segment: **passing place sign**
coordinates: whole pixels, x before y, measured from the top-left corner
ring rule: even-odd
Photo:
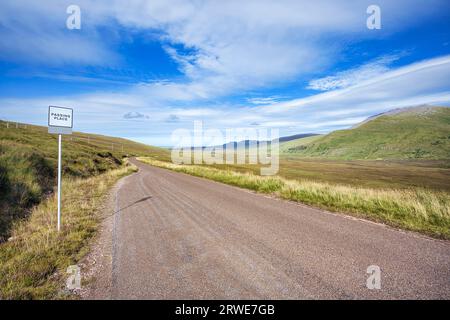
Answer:
[[[49,106],[48,115],[48,121],[49,133],[66,134],[71,134],[73,125],[73,109],[64,107]]]

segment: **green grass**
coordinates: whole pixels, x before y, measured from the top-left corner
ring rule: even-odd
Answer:
[[[226,170],[197,165],[178,165],[147,158],[137,158],[143,162],[156,166],[252,190],[259,192],[273,194],[285,199],[301,202],[321,208],[345,213],[383,223],[396,227],[424,233],[437,238],[450,239],[450,195],[446,192],[432,191],[420,188],[403,190],[395,189],[375,189],[332,184],[307,180],[289,180],[277,176],[269,177],[264,177],[249,173],[243,173],[232,170]]]
[[[418,161],[407,160],[397,161],[385,161],[356,160],[350,161],[294,159],[281,159],[280,166],[280,176],[290,179],[295,179],[299,180],[303,179],[314,180],[320,182],[326,182],[331,184],[348,185],[356,187],[360,187],[380,189],[401,189],[420,188],[438,191],[450,191],[450,174],[449,161],[430,161],[426,160]]]
[[[338,185],[347,185],[357,187],[361,187],[379,189],[388,189],[392,188],[399,189],[421,188],[439,191],[450,191],[450,161],[446,160],[439,161],[427,160],[410,160],[388,161],[358,160],[348,161],[336,160],[291,158],[281,155],[280,163],[279,176],[285,178],[295,180],[301,180],[305,179],[310,180]],[[259,175],[260,171],[260,165],[217,165],[211,166],[219,169],[228,170],[232,170],[243,173],[248,172]]]
[[[17,128],[12,124],[7,129],[6,122],[0,121],[0,191],[0,243],[8,238],[11,227],[15,220],[27,217],[30,209],[51,193],[56,182],[57,154],[57,135],[48,134],[46,127],[28,125]],[[170,159],[168,150],[148,146],[123,139],[74,132],[73,135],[63,136],[63,177],[85,178],[104,173],[121,166],[122,160],[125,156],[148,155],[163,160]]]
[[[437,160],[450,159],[450,108],[444,107],[423,107],[408,109],[397,114],[389,114],[380,116],[353,129],[335,131],[302,146],[300,144],[296,150],[292,146],[290,156],[294,155],[300,158],[317,158],[339,160],[403,160],[412,159]]]
[[[294,154],[304,149],[309,144],[323,137],[323,135],[318,135],[314,136],[311,136],[293,140],[285,142],[280,143],[279,149],[281,154]]]
[[[0,299],[39,299],[72,298],[69,294],[63,291],[62,285],[67,267],[77,263],[87,252],[89,248],[89,242],[95,233],[102,218],[101,211],[104,199],[112,185],[120,178],[137,170],[134,166],[125,166],[90,178],[68,178],[63,181],[64,186],[62,200],[62,228],[60,232],[56,232],[56,196],[51,196],[32,209],[29,219],[15,221],[12,231],[12,240],[0,245]]]

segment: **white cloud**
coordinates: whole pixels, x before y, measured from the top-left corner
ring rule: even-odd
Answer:
[[[187,77],[184,82],[153,88],[152,84],[148,88],[153,94],[155,90],[162,90],[175,100],[209,99],[235,92],[264,87],[289,81],[331,64],[342,47],[323,40],[331,35],[336,38],[350,36],[355,39],[370,38],[373,34],[367,32],[365,21],[367,17],[366,10],[371,1],[334,1],[330,0],[308,1],[275,1],[255,0],[242,1],[231,0],[222,2],[210,1],[158,1],[140,2],[141,6],[128,5],[124,8],[116,1],[114,14],[120,23],[137,27],[161,30],[167,53],[179,64],[180,69]],[[383,8],[383,18],[388,33],[411,25],[422,19],[435,9],[431,4],[424,7],[421,1],[379,1],[379,5]],[[190,49],[188,53],[175,49],[175,45]],[[333,86],[328,83],[328,89],[337,88],[338,83]],[[382,71],[379,67],[373,74]],[[434,5],[443,2],[435,1]]]
[[[69,1],[34,1],[18,0],[10,1],[0,1],[0,59],[10,61],[51,66],[74,63],[82,65],[93,65],[110,66],[118,63],[120,59],[116,53],[105,45],[97,32],[88,24],[80,30],[67,30],[66,25],[67,15],[66,11]],[[90,15],[82,15],[83,19]]]
[[[267,105],[277,103],[278,101],[281,97],[277,96],[272,96],[270,97],[251,98],[248,98],[247,100],[248,102],[255,105]]]
[[[327,34],[332,34],[336,37],[350,35],[355,38],[371,37],[366,28],[366,7],[373,2],[366,0],[341,1],[329,0],[307,1],[289,0],[285,1],[255,0],[240,1],[236,0],[220,1],[168,1],[146,1],[140,6],[128,5],[124,8],[116,2],[117,19],[125,25],[132,25],[144,28],[155,28],[161,30],[169,44],[165,46],[188,78],[188,84],[181,86],[183,91],[188,92],[199,98],[209,98],[240,90],[262,87],[280,82],[286,82],[332,63],[337,53],[342,48],[323,41]],[[429,12],[434,10],[431,3],[425,7],[421,1],[404,1],[379,1],[378,5],[382,6],[384,24],[389,25],[392,30],[406,27],[427,16]],[[189,54],[181,55],[170,45],[181,45],[192,50]]]
[[[112,65],[121,60],[114,51],[115,42],[120,41],[120,32],[101,39],[100,27],[117,23],[127,30],[137,30],[150,34],[160,41],[172,59],[177,62],[186,78],[168,83],[149,83],[139,88],[164,101],[191,101],[197,99],[211,99],[239,91],[260,88],[290,81],[332,64],[342,48],[342,44],[331,45],[328,38],[351,37],[356,40],[375,36],[366,29],[366,9],[372,0],[324,0],[308,1],[291,0],[275,1],[270,0],[222,1],[151,0],[109,1],[78,0],[82,15],[82,29],[78,31],[65,30],[66,8],[72,2],[68,0],[57,1],[51,0],[35,1],[13,0],[0,2],[0,22],[3,27],[0,37],[1,58],[46,64],[77,63],[89,65]],[[421,0],[379,0],[377,4],[383,9],[383,32],[390,32],[406,27],[430,16],[446,0],[431,0],[425,6]],[[188,49],[181,52],[180,47]]]
[[[352,86],[319,94],[304,98],[289,101],[265,107],[262,107],[265,113],[270,114],[283,113],[302,108],[306,108],[312,106],[324,106],[329,109],[332,102],[333,109],[342,109],[351,108],[364,102],[366,105],[370,103],[391,102],[393,103],[401,98],[404,101],[410,101],[417,97],[424,97],[425,100],[438,93],[448,93],[450,86],[450,80],[448,76],[450,73],[450,55],[442,57],[426,60],[395,69],[370,79],[358,83]],[[416,104],[424,103],[418,101]],[[429,101],[437,103],[438,101]]]
[[[331,76],[327,76],[323,78],[311,80],[307,88],[310,89],[322,91],[326,91],[350,87],[366,80],[372,79],[385,73],[390,70],[390,64],[399,59],[400,55],[389,55],[377,59],[373,61],[352,69],[343,71]]]
[[[128,112],[123,115],[124,120],[125,119],[129,119],[127,120],[134,119],[149,119],[149,116],[147,116],[141,113],[137,112]]]

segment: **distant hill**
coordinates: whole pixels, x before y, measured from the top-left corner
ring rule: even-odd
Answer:
[[[444,107],[421,106],[417,107],[396,109],[370,118],[351,129],[335,131],[319,138],[296,149],[290,148],[292,154],[301,157],[311,157],[346,160],[367,159],[377,160],[386,159],[450,159],[450,108]]]
[[[279,138],[279,141],[280,143],[287,142],[291,141],[305,138],[309,137],[318,136],[318,134],[311,133],[307,133],[305,134],[299,134],[283,137]]]
[[[243,148],[248,149],[251,145],[256,146],[258,147],[261,141],[257,140],[243,140],[239,141],[233,141],[222,145],[223,149],[227,148],[231,149],[236,148]],[[289,136],[281,137],[279,138],[279,142],[281,145],[290,141],[302,139],[315,136],[318,136],[318,134],[311,133],[307,133],[305,134],[298,134]],[[204,146],[202,147],[191,147],[192,152],[193,151],[199,151],[204,149],[208,147]],[[264,141],[269,143],[270,145],[270,141]],[[220,144],[219,146],[216,147],[220,147]]]
[[[306,146],[314,141],[315,141],[323,136],[324,135],[320,135],[316,134],[315,135],[311,135],[295,139],[280,143],[280,152],[283,154],[294,154],[302,150],[306,149]]]

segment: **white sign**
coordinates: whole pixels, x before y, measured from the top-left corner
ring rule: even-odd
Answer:
[[[48,115],[48,124],[49,130],[48,128],[49,133],[64,134],[71,134],[73,125],[73,110],[70,108],[51,106],[49,106]]]
[[[61,127],[72,128],[73,126],[73,110],[69,108],[50,106],[49,108],[49,112],[48,125],[51,126]]]
[[[73,120],[73,109],[63,107],[49,106],[48,115],[48,133],[58,134],[58,182],[57,205],[57,230],[60,231],[61,221],[61,192],[62,150],[62,134],[72,134]]]

